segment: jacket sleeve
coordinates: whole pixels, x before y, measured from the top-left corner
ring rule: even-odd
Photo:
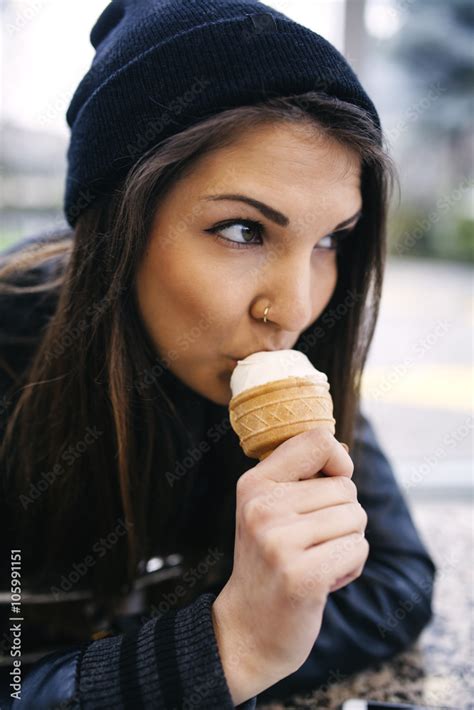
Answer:
[[[436,568],[413,524],[408,507],[394,477],[391,465],[381,450],[373,428],[365,416],[359,414],[355,435],[353,479],[358,489],[358,499],[368,516],[366,536],[370,546],[369,556],[361,576],[345,587],[329,595],[325,609],[321,631],[307,660],[296,672],[259,694],[259,699],[266,700],[312,689],[327,683],[337,682],[377,661],[388,659],[406,648],[416,639],[432,617],[431,601]]]
[[[201,595],[190,605],[145,622],[137,631],[96,640],[68,650],[49,654],[35,664],[23,680],[20,700],[10,700],[9,708],[33,707],[37,710],[68,709],[95,710],[110,708],[117,710],[133,710],[137,708],[163,710],[191,707],[196,710],[235,710],[221,663],[213,627],[211,609],[216,596],[210,592]],[[257,698],[252,698],[236,707],[240,710],[255,710]],[[7,690],[2,689],[2,700]]]

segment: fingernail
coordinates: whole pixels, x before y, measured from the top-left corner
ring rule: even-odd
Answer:
[[[341,446],[343,446],[347,452],[348,454],[349,452],[349,447],[346,443],[340,442],[341,444]]]

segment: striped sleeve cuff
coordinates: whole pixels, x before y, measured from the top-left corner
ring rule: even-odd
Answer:
[[[87,710],[109,708],[116,710],[132,710],[147,709],[180,710],[187,707],[196,710],[235,710],[227,683],[218,650],[212,619],[212,605],[216,597],[212,592],[200,595],[191,605],[169,612],[159,619],[151,619],[135,632],[94,641],[85,650],[79,667],[78,690],[82,705]],[[238,706],[239,710],[253,710],[257,704],[254,698]]]

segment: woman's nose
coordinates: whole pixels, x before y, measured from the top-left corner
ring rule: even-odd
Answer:
[[[313,300],[315,295],[315,286],[312,282],[314,276],[310,262],[303,263],[303,257],[282,259],[279,265],[275,264],[268,270],[266,294],[271,305],[268,315],[269,320],[283,330],[294,332],[300,332],[306,329],[311,323],[314,310]]]

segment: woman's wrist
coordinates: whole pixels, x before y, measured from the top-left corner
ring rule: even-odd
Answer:
[[[278,680],[266,680],[264,670],[268,673],[268,663],[258,657],[254,641],[250,636],[245,636],[236,627],[222,591],[212,606],[212,619],[219,653],[229,689],[234,704],[238,705],[254,697]]]

